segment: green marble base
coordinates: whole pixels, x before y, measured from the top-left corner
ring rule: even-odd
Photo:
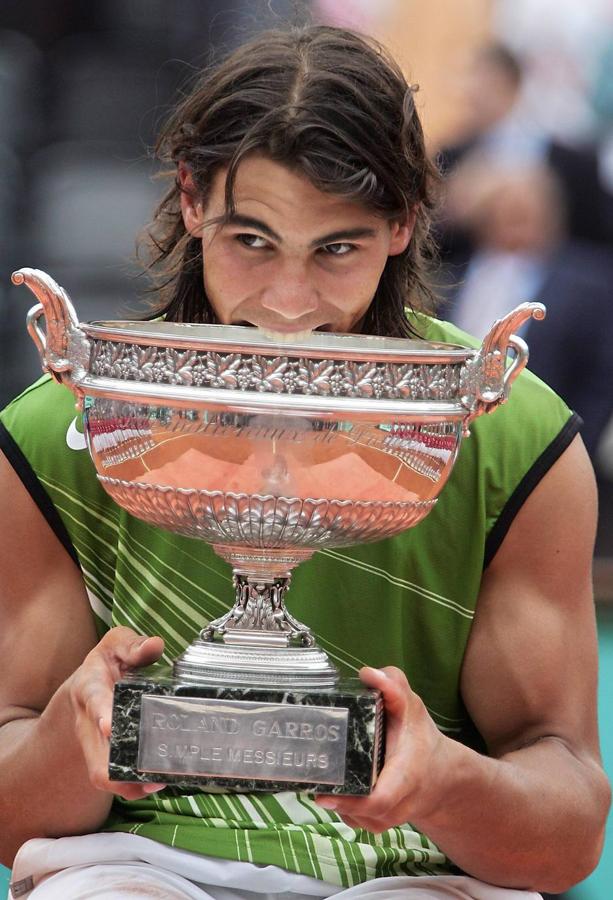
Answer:
[[[167,783],[185,789],[275,792],[289,790],[323,793],[363,795],[371,792],[383,761],[383,703],[380,693],[365,688],[358,679],[343,679],[333,688],[313,690],[263,687],[224,687],[189,683],[156,673],[155,677],[129,676],[115,685],[109,769],[109,777],[115,781]]]

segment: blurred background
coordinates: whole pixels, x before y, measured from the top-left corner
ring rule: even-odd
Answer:
[[[613,0],[345,0],[19,0],[1,0],[0,17],[0,407],[40,374],[39,359],[23,323],[31,295],[10,286],[10,272],[24,265],[45,269],[69,291],[81,320],[133,316],[142,312],[147,283],[134,259],[136,237],[148,220],[163,189],[151,153],[158,127],[199,68],[264,27],[312,20],[344,25],[375,35],[391,49],[411,81],[420,84],[417,100],[432,155],[439,160],[446,182],[436,226],[441,250],[437,276],[443,301],[440,314],[478,335],[496,317],[524,299],[541,299],[549,308],[546,322],[528,329],[532,369],[548,381],[584,419],[584,438],[598,474],[601,513],[594,572],[601,648],[601,714],[605,765],[613,769]],[[613,881],[613,832],[597,872],[568,895],[575,900],[609,900]]]

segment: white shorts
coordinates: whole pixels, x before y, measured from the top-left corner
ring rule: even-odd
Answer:
[[[12,873],[11,896],[15,900],[24,897],[28,900],[185,900],[303,900],[335,896],[340,900],[461,900],[538,900],[539,894],[495,887],[466,876],[413,877],[403,876],[375,879],[347,889],[272,866],[262,866],[204,856],[175,848],[135,835],[124,833],[100,833],[92,835],[54,839],[34,839],[23,845],[16,857]]]

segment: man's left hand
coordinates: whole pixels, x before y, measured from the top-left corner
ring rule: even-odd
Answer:
[[[385,707],[386,731],[385,762],[374,789],[368,797],[325,795],[317,797],[317,803],[322,807],[336,811],[348,825],[377,833],[407,822],[415,816],[421,818],[429,805],[435,802],[431,795],[434,789],[439,792],[444,781],[446,747],[448,740],[439,731],[419,696],[413,692],[403,672],[394,666],[381,669],[366,667],[359,672],[365,686],[382,691]]]

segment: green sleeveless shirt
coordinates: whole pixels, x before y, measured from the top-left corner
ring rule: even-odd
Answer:
[[[523,501],[577,433],[579,421],[554,394],[527,371],[515,382],[509,402],[492,415],[476,419],[437,505],[423,522],[395,538],[346,549],[320,551],[296,569],[287,602],[291,613],[310,624],[320,644],[344,673],[353,674],[362,665],[401,667],[441,731],[481,751],[484,746],[465,710],[459,690],[461,664],[474,615],[483,570],[497,550]],[[120,623],[143,634],[160,634],[166,641],[165,661],[170,662],[192,641],[206,622],[227,610],[233,595],[229,568],[204,542],[168,533],[140,522],[115,505],[99,485],[88,453],[76,432],[81,426],[70,391],[44,376],[0,413],[0,445],[50,524],[82,571],[99,634]],[[426,837],[407,824],[378,835],[346,826],[334,812],[320,809],[307,793],[256,794],[197,793],[185,796],[168,789],[139,801],[116,800],[105,829],[128,831],[188,850],[224,858],[276,865],[346,887],[372,878],[400,874],[441,874],[454,871],[453,863]],[[474,343],[451,325],[419,317],[428,340]]]

